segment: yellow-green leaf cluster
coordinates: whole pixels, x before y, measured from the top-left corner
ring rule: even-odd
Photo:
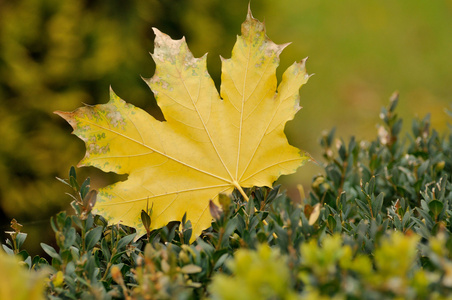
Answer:
[[[246,249],[241,249],[236,252],[234,259],[229,262],[229,268],[233,271],[234,275],[230,276],[223,274],[217,274],[214,278],[210,287],[212,295],[212,299],[221,299],[225,300],[230,299],[292,299],[299,299],[290,287],[290,272],[287,263],[287,257],[283,256],[277,251],[264,244],[258,247],[257,251]]]
[[[2,251],[0,251],[0,299],[29,300],[39,300],[44,299],[44,290],[45,284],[43,275],[38,273],[33,273],[20,264],[19,260],[16,257],[8,255]]]

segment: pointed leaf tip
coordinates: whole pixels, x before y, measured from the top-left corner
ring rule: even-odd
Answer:
[[[54,114],[58,115],[69,123],[70,126],[75,130],[77,127],[77,123],[75,119],[74,118],[74,112],[55,111],[54,111]]]
[[[173,63],[180,53],[185,53],[188,60],[193,57],[186,44],[185,37],[177,40],[174,40],[168,35],[155,28],[153,28],[155,34],[154,45],[154,53],[151,55],[154,60],[159,60],[163,62],[168,61],[173,61]]]
[[[251,8],[251,4],[249,1],[248,5],[247,14],[247,20],[250,19],[254,19],[254,18],[252,14]]]

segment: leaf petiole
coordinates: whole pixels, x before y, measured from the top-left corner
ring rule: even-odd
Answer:
[[[248,202],[249,200],[249,198],[244,191],[237,181],[234,180],[232,183],[236,189],[240,192],[244,199]],[[262,221],[264,225],[268,225],[268,221],[267,223],[266,220],[262,220]],[[272,234],[274,238],[277,238],[277,235],[274,233]],[[256,207],[255,209],[254,207],[255,212],[257,211]]]
[[[240,193],[247,202],[249,201],[249,198],[248,197],[242,188],[237,181],[234,180],[232,183],[234,186]]]

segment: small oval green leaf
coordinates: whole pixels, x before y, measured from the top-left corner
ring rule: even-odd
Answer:
[[[443,203],[437,200],[433,200],[428,203],[429,210],[434,214],[435,218],[442,212],[444,205]]]

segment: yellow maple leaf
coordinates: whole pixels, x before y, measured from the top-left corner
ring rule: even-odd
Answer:
[[[111,91],[110,101],[106,104],[82,107],[72,112],[56,112],[70,123],[76,135],[85,141],[87,151],[79,166],[94,166],[103,170],[129,175],[127,180],[100,189],[95,211],[108,219],[112,223],[122,223],[136,228],[139,234],[145,234],[140,218],[140,211],[149,205],[153,207],[152,228],[159,228],[174,220],[181,220],[185,212],[193,227],[192,241],[205,229],[210,226],[212,218],[208,208],[210,199],[217,203],[219,193],[231,193],[235,187],[245,196],[242,187],[269,186],[281,175],[292,173],[307,160],[308,156],[289,144],[284,133],[284,127],[287,121],[292,119],[299,108],[299,89],[308,79],[304,60],[295,63],[286,70],[278,87],[275,73],[279,62],[279,55],[286,45],[277,45],[266,36],[264,24],[253,18],[249,11],[233,50],[231,59],[222,59],[221,98],[206,68],[206,55],[196,59],[189,50],[184,38],[175,40],[155,29],[155,50],[152,56],[156,64],[155,75],[146,81],[152,90],[166,120],[161,123],[144,111],[122,100]]]

